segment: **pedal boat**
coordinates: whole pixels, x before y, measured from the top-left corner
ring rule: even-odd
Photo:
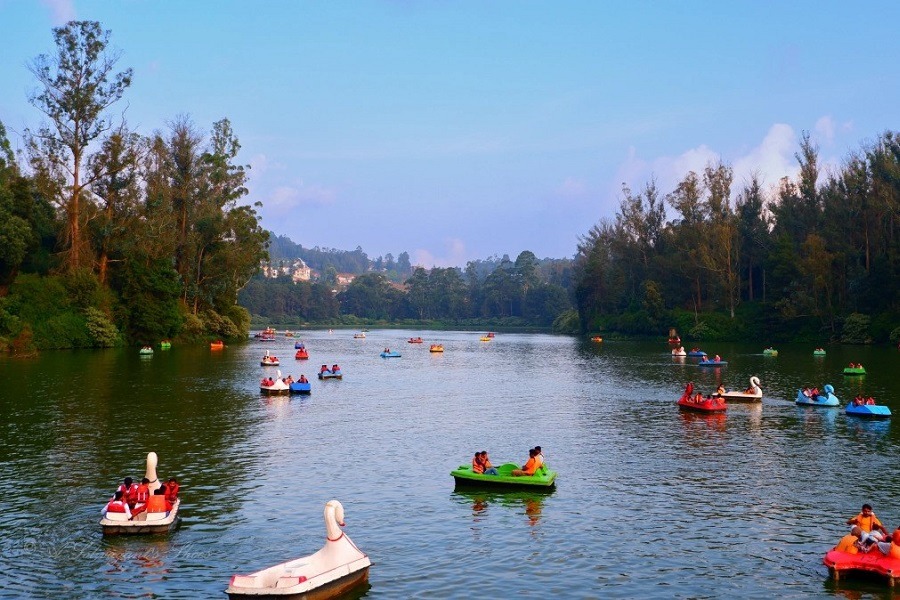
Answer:
[[[444,352],[444,348],[443,345],[437,344],[432,344],[429,351],[433,353],[440,353]]]
[[[464,464],[451,472],[457,487],[503,488],[512,489],[547,490],[554,489],[557,473],[542,465],[532,476],[512,476],[512,470],[520,469],[520,465],[513,463],[505,463],[497,467],[498,475],[479,474],[472,471],[471,464]]]
[[[795,402],[797,405],[826,407],[836,407],[840,405],[840,401],[834,394],[834,388],[830,384],[824,385],[824,394],[820,394],[814,397],[806,396],[802,390],[798,390],[797,397]]]
[[[327,371],[317,373],[320,380],[329,379],[342,379],[342,371],[338,370],[333,372],[330,370],[325,370]]]
[[[843,370],[843,375],[848,376],[855,376],[866,375],[866,370],[862,367],[845,367]]]
[[[392,351],[388,352],[381,352],[380,355],[383,358],[397,358],[402,357],[400,353],[395,351]]]
[[[701,359],[697,364],[702,367],[713,367],[724,366],[728,364],[728,362],[724,360],[715,360]]]
[[[103,535],[134,534],[164,534],[175,530],[180,522],[180,518],[178,514],[180,506],[180,497],[173,504],[172,510],[165,512],[141,513],[129,521],[126,513],[119,513],[107,512],[100,521]],[[145,477],[152,482],[149,486],[151,495],[160,485],[156,470],[158,459],[156,452],[149,452],[147,457]]]
[[[247,575],[233,575],[226,590],[230,600],[257,600],[266,599],[317,600],[341,597],[367,581],[371,561],[340,528],[344,525],[344,512],[341,503],[332,499],[324,507],[326,538],[324,546],[314,554],[285,562]]]
[[[733,402],[760,402],[762,398],[763,392],[759,386],[760,380],[754,376],[750,378],[750,391],[728,391],[721,395],[726,401]]]
[[[691,396],[683,394],[677,402],[680,409],[696,412],[707,413],[712,413],[723,412],[728,408],[725,400],[722,396],[715,396],[710,398],[702,397],[700,402],[694,401]]]
[[[260,382],[260,393],[267,395],[273,395],[290,394],[290,386],[283,381],[281,372],[279,369],[272,385],[265,385]]]

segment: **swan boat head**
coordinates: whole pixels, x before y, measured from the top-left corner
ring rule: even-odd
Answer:
[[[157,471],[158,457],[155,452],[152,451],[147,454],[145,476],[150,481],[149,486],[151,493],[160,487],[161,485],[158,479]]]

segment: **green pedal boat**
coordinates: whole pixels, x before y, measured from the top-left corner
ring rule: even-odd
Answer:
[[[451,472],[457,487],[468,487],[522,489],[540,489],[549,490],[555,487],[556,472],[548,469],[545,465],[539,468],[533,476],[513,476],[512,471],[521,467],[514,463],[506,463],[497,467],[498,475],[490,475],[474,473],[470,464],[462,465]]]

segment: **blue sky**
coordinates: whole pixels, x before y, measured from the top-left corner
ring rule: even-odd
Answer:
[[[540,257],[572,257],[578,241],[599,219],[616,214],[623,182],[638,190],[654,175],[664,194],[688,171],[720,159],[735,168],[734,194],[754,170],[770,184],[796,172],[797,139],[808,129],[826,165],[835,166],[886,129],[896,129],[900,94],[896,45],[900,2],[649,2],[409,1],[162,1],[0,0],[0,116],[16,146],[19,131],[40,124],[40,114],[26,102],[34,83],[24,64],[38,54],[53,52],[51,28],[72,19],[98,20],[112,32],[112,45],[122,51],[121,66],[134,68],[134,83],[126,95],[128,124],[147,135],[184,113],[206,132],[217,119],[229,117],[243,147],[238,162],[250,165],[250,199],[262,201],[262,225],[307,247],[362,248],[372,257],[408,251],[414,264],[461,267],[469,260],[530,250]]]

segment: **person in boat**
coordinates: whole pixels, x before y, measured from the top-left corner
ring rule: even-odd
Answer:
[[[692,380],[691,382],[690,380],[685,389],[684,394],[686,397],[690,398],[692,393],[693,393],[694,386]]]
[[[321,366],[320,373],[325,373],[329,372],[327,367],[328,366],[324,364]]]
[[[874,544],[882,554],[896,559],[900,559],[900,528],[897,528],[890,537],[890,541],[881,542],[877,542]]]
[[[331,369],[332,373],[336,373],[340,371],[341,370],[338,364],[334,364]]]
[[[472,469],[473,473],[480,474],[484,474],[484,468],[482,460],[480,451],[476,451],[472,460]]]
[[[717,388],[717,390],[715,396],[718,397],[722,397],[726,392],[724,385],[720,383]]]
[[[167,488],[165,484],[162,484],[148,500],[147,507],[147,513],[166,512],[172,510],[173,504],[166,497]]]
[[[286,384],[290,385],[294,381],[292,377],[292,375],[289,375],[285,378],[283,378],[283,382]]]
[[[537,469],[537,462],[535,459],[535,451],[533,448],[529,450],[529,458],[525,465],[520,469],[515,469],[511,472],[513,476],[533,476]]]
[[[150,481],[147,477],[143,477],[141,483],[137,488],[136,495],[136,503],[132,512],[131,519],[146,510],[146,505],[150,495],[149,485]]]
[[[714,358],[714,362],[720,362],[721,360],[721,359],[720,355],[716,354]]]
[[[499,474],[496,468],[492,464],[489,459],[487,451],[481,451],[481,459],[483,468],[486,475],[497,475]]]
[[[122,484],[117,488],[117,492],[121,491],[123,495],[123,500],[131,507],[135,506],[136,496],[138,486],[131,477],[125,477]]]
[[[101,511],[101,515],[105,518],[109,512],[126,514],[129,519],[131,519],[132,515],[130,508],[125,500],[125,494],[120,490],[117,489],[112,499],[105,505]]]
[[[308,383],[308,380],[302,373],[298,381],[300,383]]]
[[[849,554],[858,554],[861,550],[865,551],[865,547],[861,544],[862,532],[860,526],[853,526],[848,534],[843,537],[833,549],[837,551],[845,552]]]
[[[861,542],[864,546],[876,542],[882,542],[888,540],[888,532],[874,513],[871,504],[863,504],[859,514],[847,520],[846,524],[857,526],[862,530]]]
[[[536,462],[538,463],[537,468],[539,469],[544,466],[544,458],[541,447],[538,445],[534,446]]]
[[[165,486],[166,490],[165,495],[166,500],[174,504],[178,497],[180,486],[176,478],[170,477]]]
[[[384,349],[384,353],[388,354],[390,353],[390,349],[386,347]]]
[[[858,394],[854,399],[853,404],[856,406],[860,406],[865,404],[865,401],[861,395],[862,394]]]
[[[817,387],[810,390],[810,392],[809,397],[814,401],[816,401],[819,395],[819,391]]]
[[[866,405],[874,405],[876,404],[874,398],[870,396],[870,397],[867,398],[865,402]]]
[[[702,394],[703,393],[698,392],[693,398],[693,402],[697,404],[701,404],[704,400]]]

